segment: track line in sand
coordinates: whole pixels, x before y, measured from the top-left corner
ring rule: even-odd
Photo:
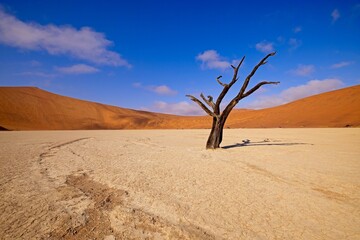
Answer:
[[[84,138],[80,138],[73,140],[69,141],[59,144],[56,145],[49,148],[49,150],[51,150],[55,148],[59,148],[64,146],[72,144],[77,142],[80,141],[88,139],[92,139],[93,138],[85,137]]]
[[[147,212],[133,204],[128,191],[111,188],[105,185],[92,180],[88,172],[79,170],[81,171],[67,176],[64,184],[56,189],[60,195],[60,201],[65,209],[67,207],[67,214],[61,214],[62,218],[57,219],[62,222],[46,236],[49,238],[74,239],[98,239],[107,236],[114,237],[117,239],[141,239],[152,238],[156,236],[168,239],[214,239],[216,238],[200,227],[190,223],[184,223],[180,225],[174,224],[159,216]],[[40,154],[40,163],[50,158],[55,158],[60,151],[70,151],[74,156],[85,159],[85,157],[71,149],[71,145],[90,138],[80,138],[74,140],[59,144],[49,148],[46,152]],[[39,171],[51,182],[56,180],[46,173],[49,169],[46,168]],[[85,209],[79,201],[89,201]],[[75,202],[74,199],[80,200]]]
[[[261,145],[207,151],[203,149],[206,130],[178,131],[125,131],[7,132],[0,135],[1,153],[0,158],[0,187],[2,196],[0,200],[0,239],[87,239],[91,238],[144,239],[253,239],[356,239],[360,236],[359,227],[359,151],[357,147],[360,142],[358,129],[304,129],[242,130],[227,130],[224,145],[230,146],[245,137],[256,143],[267,137],[269,141]],[[313,144],[284,144],[284,143],[307,143]]]

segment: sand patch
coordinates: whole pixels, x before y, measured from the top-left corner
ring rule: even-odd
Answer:
[[[241,129],[225,131],[223,146],[235,146],[210,152],[204,149],[208,130],[177,131],[173,130],[149,131],[72,131],[40,132],[0,132],[0,146],[3,152],[0,156],[0,238],[5,239],[115,239],[358,239],[360,235],[360,179],[359,175],[360,167],[360,129]],[[239,145],[242,139],[251,139],[249,144]]]

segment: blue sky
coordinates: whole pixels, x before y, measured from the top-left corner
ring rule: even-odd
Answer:
[[[278,53],[253,76],[251,86],[262,80],[281,81],[279,85],[268,85],[238,104],[237,108],[264,108],[286,103],[309,95],[360,84],[360,1],[203,1],[54,1],[12,1],[0,1],[0,86],[34,86],[63,95],[123,107],[186,115],[203,114],[202,110],[185,97],[186,94],[198,95],[202,92],[206,95],[217,97],[222,88],[215,80],[221,74],[223,82],[230,81],[232,74],[231,64],[236,64],[245,54],[246,58],[240,72],[240,79],[224,100],[229,102],[239,89],[241,82],[260,59],[273,50]]]

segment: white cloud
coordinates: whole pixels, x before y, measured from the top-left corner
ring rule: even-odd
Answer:
[[[93,73],[101,71],[100,70],[94,67],[84,64],[77,64],[72,66],[66,67],[56,67],[56,70],[62,73],[69,74],[88,74]]]
[[[165,113],[179,115],[205,115],[205,113],[198,105],[184,101],[176,103],[167,103],[162,101],[158,101],[154,103],[155,104],[151,107],[151,111]]]
[[[225,70],[225,69],[230,67],[231,63],[222,59],[224,58],[222,57],[218,54],[216,50],[208,50],[197,55],[196,59],[202,62],[202,66],[203,68],[212,69],[218,69]]]
[[[133,87],[138,88],[144,89],[148,91],[150,91],[156,93],[160,95],[167,95],[171,96],[172,95],[176,95],[177,93],[178,92],[165,85],[154,86],[152,85],[148,86],[144,86],[140,83],[138,82],[133,84]]]
[[[68,55],[80,59],[99,64],[117,66],[122,66],[131,67],[131,65],[116,52],[106,49],[114,43],[105,38],[104,33],[96,32],[88,27],[83,27],[79,30],[70,26],[42,25],[35,23],[26,23],[7,13],[0,7],[0,43],[17,48],[31,50],[43,50],[52,55]]]
[[[174,90],[173,90],[167,86],[166,85],[163,85],[159,86],[154,86],[152,89],[152,91],[158,94],[163,95],[175,95],[178,93]]]
[[[212,50],[208,50],[206,51],[205,51],[197,56],[197,60],[200,60],[204,62],[213,61],[217,61],[220,57],[218,53],[216,52],[218,51]]]
[[[331,65],[331,68],[334,69],[342,68],[343,67],[348,66],[354,63],[355,62],[348,61],[344,61],[342,62],[341,62]]]
[[[338,9],[334,9],[331,14],[332,20],[333,23],[337,21],[340,17],[340,13],[339,13]]]
[[[268,96],[264,96],[258,97],[258,99],[246,105],[247,108],[258,109],[266,108],[280,105],[288,103],[299,99],[329,91],[335,90],[340,88],[344,85],[342,81],[338,79],[326,79],[322,80],[312,80],[303,85],[301,85],[289,88],[283,91],[278,95]]]
[[[294,50],[301,46],[302,45],[302,41],[295,38],[290,38],[288,44],[289,42],[290,47],[290,50]]]
[[[314,71],[315,73],[315,66],[313,65],[305,65],[299,64],[297,68],[293,70],[288,71],[295,75],[302,76],[308,76],[312,74]]]
[[[288,102],[298,99],[321,93],[337,89],[343,86],[343,82],[338,79],[326,79],[322,80],[312,80],[303,85],[292,87],[282,92],[281,95],[284,100]]]
[[[294,33],[298,33],[302,31],[302,27],[300,26],[298,26],[294,28],[293,31]]]
[[[255,47],[256,47],[257,50],[263,53],[269,53],[274,51],[274,48],[273,43],[264,41],[263,42],[257,43]]]

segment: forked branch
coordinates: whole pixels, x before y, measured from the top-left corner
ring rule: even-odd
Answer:
[[[224,87],[228,84],[226,84],[222,83],[220,80],[221,77],[222,79],[222,76],[218,76],[220,77],[216,77],[218,78],[216,79],[219,84]]]
[[[244,56],[236,67],[232,65],[231,66],[234,72],[231,80],[228,84],[224,83],[220,80],[222,76],[217,77],[217,81],[223,88],[217,99],[215,103],[212,96],[205,97],[201,92],[200,96],[203,101],[200,100],[191,95],[185,95],[193,101],[197,103],[207,114],[213,117],[212,122],[213,120],[211,131],[206,144],[206,149],[215,149],[219,148],[222,141],[223,135],[223,130],[227,119],[230,113],[237,103],[242,99],[249,96],[256,91],[262,86],[268,84],[277,84],[280,82],[265,81],[259,82],[248,91],[247,88],[251,79],[258,69],[261,66],[267,63],[267,59],[271,56],[275,56],[275,52],[273,52],[264,57],[252,70],[248,76],[245,79],[242,85],[237,94],[229,103],[220,114],[220,106],[223,99],[228,92],[231,87],[238,81],[238,71],[245,58]],[[205,105],[206,103],[210,108]]]
[[[201,93],[200,95],[201,97],[208,105],[209,106],[214,110],[215,108],[215,103],[213,101],[213,97],[209,95],[208,98],[204,98],[206,97]]]
[[[189,97],[192,101],[196,103],[209,115],[213,117],[217,117],[215,118],[219,117],[213,112],[208,109],[200,100],[195,97],[191,95],[186,95],[186,97]]]
[[[281,82],[276,81],[278,82],[272,82],[265,81],[261,82],[256,85],[251,89],[242,95],[242,98],[244,98],[250,95],[257,90],[262,86],[268,84],[274,84],[276,85],[280,83]]]
[[[218,97],[218,98],[215,105],[215,111],[214,109],[215,114],[220,114],[220,105],[223,99],[231,87],[235,84],[238,79],[237,75],[238,75],[239,68],[240,68],[245,58],[245,55],[241,60],[237,66],[238,67],[233,67],[235,66],[231,65],[234,70],[234,73],[231,82],[228,84],[224,84],[224,87],[222,91]]]
[[[277,52],[273,52],[264,57],[253,69],[249,75],[246,78],[239,92],[230,102],[226,107],[223,112],[222,115],[226,116],[227,117],[236,104],[242,99],[248,96],[257,90],[262,86],[268,84],[277,84],[280,82],[271,82],[265,81],[261,82],[256,85],[251,89],[249,91],[245,92],[247,88],[251,78],[255,73],[258,69],[261,66],[267,63],[267,61],[266,61],[270,56],[274,56]]]
[[[240,97],[244,94],[252,76],[253,76],[260,66],[265,64],[268,62],[266,61],[270,56],[274,56],[276,53],[277,52],[274,52],[270,53],[266,56],[257,64],[246,78],[242,86],[242,87],[239,92],[237,98],[238,96]]]

